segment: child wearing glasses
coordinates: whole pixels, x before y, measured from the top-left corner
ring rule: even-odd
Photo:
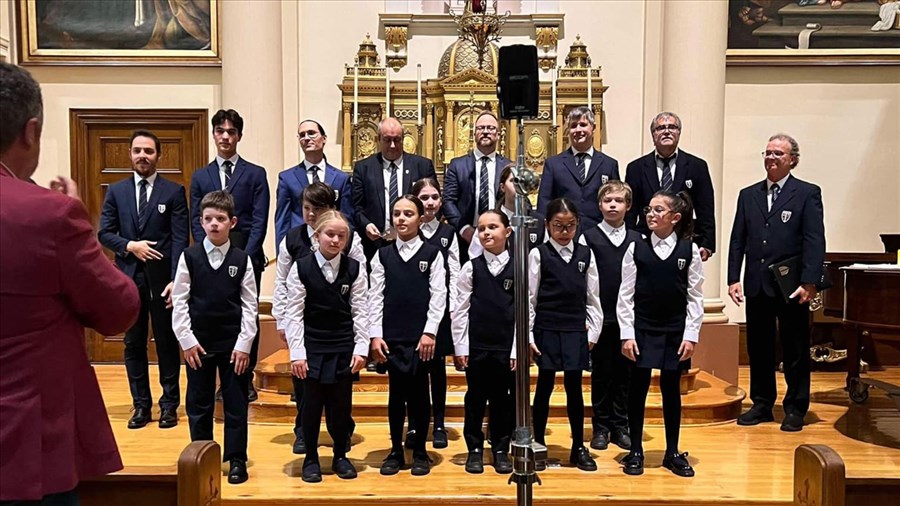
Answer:
[[[622,279],[617,306],[618,321],[621,328],[622,352],[634,365],[629,386],[628,417],[632,447],[630,452],[622,462],[627,475],[643,474],[644,460],[642,436],[646,397],[650,386],[652,369],[659,369],[665,430],[666,448],[662,465],[678,476],[690,477],[695,474],[685,454],[678,451],[681,416],[680,379],[682,371],[690,367],[690,359],[698,342],[703,313],[702,285],[703,281],[702,262],[698,247],[692,242],[693,224],[693,207],[687,192],[677,194],[661,191],[655,194],[644,211],[651,234],[649,238],[633,242],[626,251],[622,261]]]
[[[582,371],[588,367],[590,350],[598,340],[603,321],[603,316],[599,295],[599,283],[596,262],[590,248],[574,241],[579,221],[578,212],[573,202],[566,198],[558,198],[547,205],[546,226],[551,239],[530,251],[529,264],[530,319],[532,328],[531,351],[539,370],[533,405],[533,419],[536,441],[545,445],[545,433],[549,412],[549,403],[557,371],[563,371],[567,405],[567,414],[571,431],[572,442],[569,461],[583,471],[597,471],[596,463],[583,444],[584,404],[582,393]],[[536,469],[543,470],[544,464],[539,462]]]

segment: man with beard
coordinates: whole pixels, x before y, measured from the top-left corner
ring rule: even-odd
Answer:
[[[177,425],[177,408],[180,402],[179,378],[181,358],[180,349],[172,329],[172,305],[171,294],[178,258],[188,245],[188,214],[184,187],[157,174],[156,167],[161,154],[160,141],[156,135],[146,130],[138,130],[132,133],[130,155],[134,175],[109,186],[103,205],[98,235],[100,243],[114,253],[116,265],[136,283],[141,299],[141,307],[137,321],[126,333],[124,357],[135,412],[127,424],[130,429],[142,428],[152,419],[147,350],[148,332],[148,316],[152,327],[158,359],[159,379],[163,392],[160,402],[159,428],[170,428]]]

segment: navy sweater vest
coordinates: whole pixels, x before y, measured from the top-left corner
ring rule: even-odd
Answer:
[[[383,332],[385,341],[389,344],[394,343],[413,345],[418,342],[424,332],[431,297],[430,282],[431,265],[440,253],[439,249],[424,242],[417,252],[408,261],[404,262],[395,244],[383,247],[378,251],[379,259],[384,269],[385,277],[383,313]]]
[[[241,329],[242,312],[241,287],[247,266],[248,256],[244,251],[232,245],[228,251],[221,266],[217,269],[212,269],[202,242],[184,250],[185,262],[190,275],[191,283],[188,304],[192,330],[199,342],[206,352],[230,353],[233,349]]]
[[[586,297],[587,283],[586,278],[590,260],[590,249],[573,241],[569,246],[574,246],[573,256],[567,264],[552,245],[545,243],[539,246],[541,261],[540,285],[537,296],[534,327],[545,330],[562,331],[586,331]]]
[[[583,235],[587,244],[591,249],[594,255],[598,270],[600,286],[600,297],[603,314],[611,316],[604,319],[604,325],[617,325],[618,323],[615,317],[619,291],[622,279],[621,278],[622,261],[625,253],[632,242],[643,240],[641,234],[632,230],[627,230],[625,238],[621,245],[617,247],[612,243],[606,233],[595,226],[586,230]]]
[[[302,258],[314,252],[318,249],[318,243],[313,243],[308,231],[308,224],[304,223],[302,225],[292,228],[285,237],[285,245],[288,253],[294,262],[298,261]],[[352,246],[354,233],[353,235],[352,230],[343,251],[345,255],[349,255],[349,252]]]
[[[472,260],[472,287],[471,304],[469,310],[469,350],[510,352],[512,347],[515,327],[514,264],[512,256],[503,269],[496,277],[491,274],[484,256],[480,255]]]
[[[635,321],[635,329],[656,332],[684,332],[687,307],[688,272],[692,259],[692,241],[679,239],[671,255],[665,260],[660,259],[653,250],[650,237],[644,240],[635,241],[634,258],[636,269],[636,282],[634,299]]]
[[[334,283],[328,283],[318,263],[315,255],[307,255],[295,263],[299,278],[306,290],[304,309],[304,329],[305,345],[308,352],[315,353],[331,353],[352,351],[354,347],[354,332],[350,301],[352,286],[358,275],[360,267],[357,261],[342,255]]]

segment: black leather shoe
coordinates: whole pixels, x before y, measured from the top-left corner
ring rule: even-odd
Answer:
[[[380,469],[380,474],[388,476],[397,474],[401,468],[405,465],[405,458],[402,450],[394,450],[387,456]]]
[[[737,424],[743,426],[752,426],[761,423],[774,421],[774,417],[771,410],[761,407],[753,406],[750,410],[740,415],[737,420]]]
[[[377,366],[376,362],[372,361],[368,362],[366,366],[366,370],[370,372],[377,372]]]
[[[804,425],[804,421],[802,417],[796,414],[787,414],[784,419],[781,426],[781,430],[787,432],[796,432],[801,431]]]
[[[135,407],[133,416],[131,418],[128,422],[127,427],[130,429],[136,429],[145,427],[151,420],[150,410],[149,408]]]
[[[406,435],[405,448],[410,449],[414,449],[416,442],[415,444],[416,430],[409,430]]]
[[[301,436],[296,436],[293,445],[292,452],[295,454],[305,454],[307,451],[307,449],[304,438]]]
[[[355,479],[358,475],[357,471],[351,462],[346,458],[338,458],[333,460],[332,467],[333,472],[341,479]]]
[[[596,471],[597,467],[596,463],[590,454],[586,447],[581,446],[577,448],[573,448],[570,454],[570,463],[576,465],[579,470],[586,471]]]
[[[304,462],[301,478],[303,482],[312,483],[317,483],[322,481],[322,474],[320,465],[318,460],[309,460]]]
[[[254,402],[259,399],[258,398],[258,393],[254,385],[251,379],[251,381],[248,386],[248,402]]]
[[[470,451],[468,454],[465,465],[465,471],[472,474],[480,474],[484,472],[482,451]]]
[[[436,449],[442,449],[448,447],[448,436],[446,430],[442,427],[435,429],[433,433],[433,447]]]
[[[507,453],[503,451],[498,452],[493,452],[493,463],[495,470],[498,474],[510,474],[513,470],[513,466],[511,462]]]
[[[177,413],[175,408],[162,408],[158,424],[160,428],[164,429],[176,427],[178,423],[178,418]]]
[[[662,463],[663,467],[667,468],[676,475],[684,477],[693,477],[695,473],[687,459],[689,453],[685,452],[680,454],[674,454],[665,456]]]
[[[644,474],[644,457],[643,453],[631,451],[622,461],[624,474],[635,476]]]
[[[618,446],[622,449],[627,450],[631,450],[631,440],[630,436],[626,431],[622,430],[617,430],[613,432],[610,442]]]
[[[239,484],[248,481],[248,475],[246,467],[246,462],[240,459],[231,459],[230,464],[230,470],[228,476],[228,483],[233,484]]]
[[[411,469],[411,474],[414,476],[422,476],[426,475],[430,473],[430,458],[425,454],[413,455],[413,463]]]
[[[597,450],[605,450],[608,448],[609,440],[609,435],[605,432],[600,431],[594,433],[590,443],[590,448]]]

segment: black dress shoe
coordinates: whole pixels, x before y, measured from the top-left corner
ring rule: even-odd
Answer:
[[[642,475],[644,471],[644,457],[643,453],[631,451],[622,461],[624,473],[628,475]]]
[[[693,477],[695,473],[687,459],[689,453],[685,452],[680,454],[672,454],[664,457],[662,465],[671,471],[676,475],[684,477]]]
[[[131,418],[128,422],[127,427],[130,429],[135,429],[142,428],[148,424],[151,420],[150,409],[141,407],[135,407],[133,416]]]
[[[416,431],[414,430],[409,430],[406,435],[405,448],[409,449],[413,449],[415,447],[416,441],[415,443]]]
[[[346,458],[338,458],[333,460],[332,467],[333,472],[341,479],[355,479],[358,475],[357,471],[351,462]]]
[[[228,483],[233,484],[239,484],[248,480],[248,475],[245,461],[240,459],[231,459],[230,464],[230,470],[228,476]]]
[[[448,436],[446,430],[442,427],[435,429],[433,433],[433,447],[436,449],[442,449],[448,447]]]
[[[482,452],[475,450],[468,453],[465,465],[465,471],[472,474],[480,474],[484,472]]]
[[[176,427],[178,423],[178,418],[177,413],[175,408],[162,408],[158,424],[160,428],[164,429]]]
[[[610,442],[618,446],[622,449],[627,450],[631,450],[631,440],[630,436],[626,431],[622,430],[617,430],[613,432]]]
[[[377,372],[377,363],[373,361],[366,363],[366,370],[370,372]]]
[[[419,454],[413,456],[413,463],[411,469],[411,474],[414,476],[422,476],[426,475],[430,473],[430,458],[425,454]]]
[[[590,448],[597,450],[605,450],[608,448],[609,438],[608,432],[599,431],[594,433],[590,443]]]
[[[248,402],[254,402],[258,400],[258,393],[254,385],[251,379],[251,381],[248,386]]]
[[[405,465],[405,458],[402,450],[394,450],[387,456],[380,469],[380,474],[388,476],[397,474],[401,468]]]
[[[504,450],[499,452],[493,452],[493,463],[495,470],[498,474],[508,474],[513,471],[513,467],[512,463],[509,458],[508,454]]]
[[[791,413],[786,415],[783,421],[781,426],[781,430],[787,432],[796,432],[801,431],[804,425],[804,421],[802,417],[796,414]]]
[[[301,477],[303,482],[312,483],[317,483],[322,481],[322,474],[320,465],[318,460],[306,460],[304,463]]]
[[[752,426],[761,423],[774,421],[774,417],[771,410],[763,407],[753,406],[750,410],[740,415],[737,420],[737,424],[743,426]]]
[[[292,452],[295,454],[305,454],[307,451],[307,449],[304,438],[301,436],[296,436],[293,445]]]
[[[570,454],[570,463],[576,465],[578,469],[585,471],[596,471],[597,467],[596,463],[590,454],[586,447],[581,446],[577,448],[573,448]]]

